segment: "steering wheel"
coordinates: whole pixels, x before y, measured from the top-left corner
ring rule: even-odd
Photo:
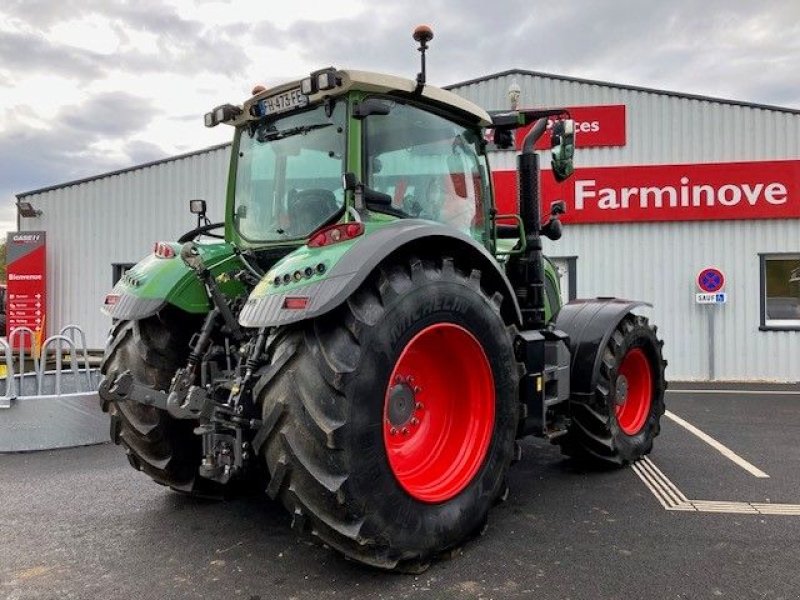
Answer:
[[[311,189],[299,190],[293,189],[289,191],[288,198],[289,208],[292,227],[298,235],[308,233],[317,227],[337,212],[339,208],[335,195],[331,190],[320,188],[309,188]]]

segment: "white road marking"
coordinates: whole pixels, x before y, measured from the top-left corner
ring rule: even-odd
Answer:
[[[800,391],[790,390],[765,390],[761,391],[753,390],[749,390],[701,389],[668,389],[666,393],[671,394],[719,394],[748,395],[800,395]]]
[[[716,440],[693,425],[671,412],[667,410],[664,415],[684,428],[718,451],[724,456],[753,475],[758,478],[769,478],[769,475],[756,467],[721,443]]]
[[[800,516],[800,504],[759,503],[753,502],[696,500],[689,500],[680,490],[648,457],[645,457],[630,466],[664,508],[669,511],[684,511],[706,513],[743,514],[782,516]]]

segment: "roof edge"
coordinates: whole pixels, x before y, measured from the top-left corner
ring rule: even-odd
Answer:
[[[768,110],[796,115],[800,115],[800,109],[721,98],[717,97],[644,87],[591,79],[582,78],[516,68],[507,70],[447,85],[442,87],[447,90],[452,91],[457,88],[478,83],[497,78],[516,74],[547,78],[576,83],[602,86],[625,90],[663,95],[678,98],[719,103],[750,108]]]
[[[44,187],[15,194],[16,198],[19,200],[26,197],[93,181],[159,165],[222,149],[231,146],[231,142],[227,142],[177,155],[170,156],[150,162],[135,165],[117,170]]]

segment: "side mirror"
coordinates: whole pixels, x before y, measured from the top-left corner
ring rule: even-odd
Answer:
[[[493,139],[495,146],[499,149],[508,149],[514,147],[514,135],[512,129],[496,128],[493,135]]]
[[[353,118],[361,120],[370,115],[388,115],[390,112],[392,107],[390,103],[376,98],[368,98],[358,103],[353,109]]]
[[[345,191],[355,191],[359,183],[357,176],[352,172],[347,172],[342,175],[342,186]]]
[[[573,160],[575,148],[575,132],[574,121],[571,119],[556,121],[553,126],[551,140],[552,160],[551,162],[553,175],[557,182],[563,182],[573,174],[574,170]]]
[[[560,215],[566,214],[567,210],[566,204],[563,200],[559,200],[551,203],[551,213],[550,211],[551,216],[556,217]]]
[[[563,226],[558,218],[552,217],[541,229],[541,234],[551,240],[556,241],[562,237],[563,231]]]

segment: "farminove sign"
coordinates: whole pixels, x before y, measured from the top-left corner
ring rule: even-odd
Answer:
[[[565,199],[569,210],[563,219],[566,223],[589,223],[612,222],[800,218],[800,160],[675,165],[658,165],[619,167],[576,168],[575,176],[563,184],[556,184],[547,173],[542,178],[542,191],[544,200]],[[499,171],[495,176],[499,212],[504,213],[516,205],[516,173]]]

